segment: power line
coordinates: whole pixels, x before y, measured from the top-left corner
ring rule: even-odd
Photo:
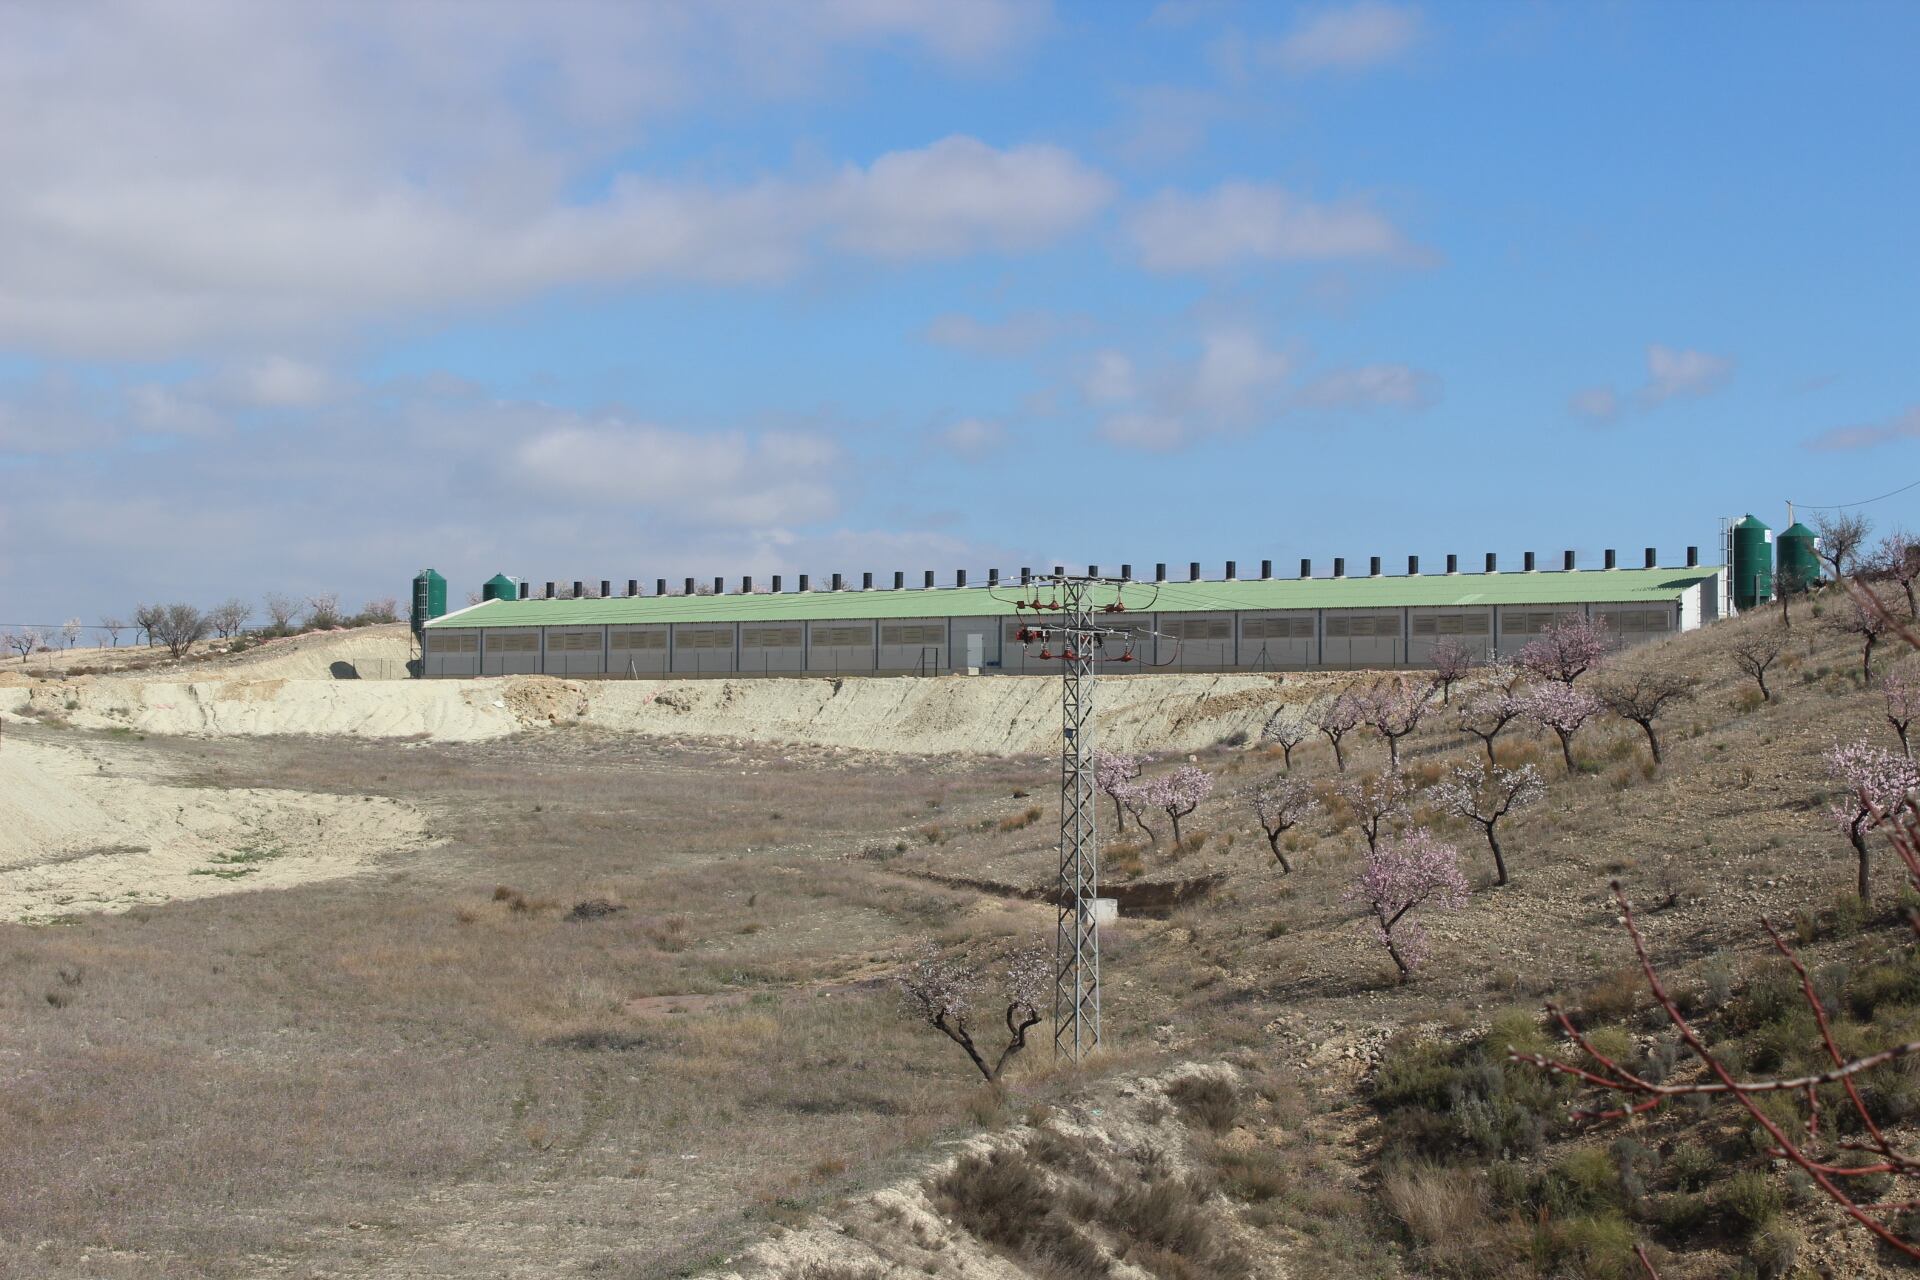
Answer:
[[[1899,488],[1876,497],[1849,503],[1821,505],[1790,502],[1791,506],[1812,510],[1838,510],[1867,505],[1901,494],[1920,487],[1920,479]]]

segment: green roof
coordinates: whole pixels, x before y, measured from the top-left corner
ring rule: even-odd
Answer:
[[[1160,612],[1655,602],[1674,602],[1686,588],[1717,575],[1717,566],[1678,569],[1632,569],[1332,578],[1139,583],[1126,586],[1122,599],[1129,610]],[[458,628],[757,621],[801,621],[1013,615],[1019,587],[1005,583],[996,589],[983,587],[579,599],[492,600],[431,621],[430,629]],[[1097,604],[1113,600],[1113,588],[1097,588]]]

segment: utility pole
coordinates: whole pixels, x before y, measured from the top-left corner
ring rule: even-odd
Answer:
[[[1129,581],[1059,573],[1031,577],[1021,584],[1022,595],[1011,602],[1022,622],[1017,636],[1023,645],[1040,644],[1039,659],[1062,661],[1061,784],[1058,877],[1058,912],[1055,949],[1054,1040],[1056,1055],[1077,1061],[1101,1043],[1101,973],[1098,922],[1098,848],[1092,719],[1097,661],[1135,662],[1134,639],[1158,633],[1099,625],[1095,616],[1128,612],[1124,596]],[[1111,587],[1112,599],[1095,606],[1095,587]],[[1110,657],[1103,652],[1109,640],[1122,643],[1122,652]],[[1041,600],[1042,588],[1050,590],[1051,600]]]

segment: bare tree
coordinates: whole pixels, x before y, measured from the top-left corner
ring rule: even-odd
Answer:
[[[988,983],[980,970],[968,962],[946,959],[932,941],[921,945],[911,963],[895,977],[906,1014],[942,1032],[960,1046],[988,1084],[997,1083],[1008,1063],[1026,1047],[1027,1033],[1041,1021],[1053,978],[1051,950],[1045,943],[1036,943],[1013,954],[1004,969],[995,1005],[1004,1004],[1004,1022],[1009,1040],[990,1064],[974,1038],[973,1005]]]
[[[1280,747],[1283,751],[1284,766],[1289,772],[1291,768],[1291,751],[1309,736],[1311,728],[1305,709],[1297,706],[1279,708],[1270,716],[1262,730],[1261,737],[1263,742]]]
[[[1830,1069],[1793,1078],[1740,1078],[1733,1063],[1717,1054],[1684,1015],[1651,960],[1628,899],[1615,880],[1614,895],[1647,988],[1684,1045],[1703,1068],[1703,1078],[1688,1082],[1659,1082],[1628,1067],[1592,1041],[1562,1009],[1550,1003],[1546,1009],[1584,1058],[1571,1064],[1542,1054],[1509,1051],[1509,1060],[1573,1078],[1619,1100],[1617,1105],[1582,1108],[1573,1113],[1574,1120],[1606,1124],[1652,1112],[1673,1098],[1731,1099],[1766,1138],[1766,1155],[1795,1165],[1850,1218],[1908,1259],[1920,1261],[1920,1244],[1909,1238],[1913,1199],[1872,1189],[1889,1175],[1907,1179],[1920,1178],[1920,1159],[1896,1147],[1855,1082],[1866,1072],[1920,1053],[1920,1041],[1907,1042],[1874,1052],[1849,1056],[1835,1039],[1827,1009],[1802,961],[1769,921],[1761,921],[1774,949],[1790,966]],[[1821,1114],[1819,1090],[1838,1085],[1851,1112],[1839,1123]],[[1920,880],[1920,868],[1911,848],[1902,850],[1912,876]],[[1658,1278],[1642,1247],[1637,1253],[1646,1275]],[[1805,1102],[1804,1118],[1782,1118],[1798,1102]]]
[[[1402,820],[1410,816],[1410,802],[1416,789],[1411,779],[1395,767],[1381,772],[1343,780],[1333,790],[1352,812],[1370,850],[1377,852],[1383,830],[1388,822]]]
[[[1504,687],[1496,683],[1473,694],[1456,714],[1456,724],[1459,730],[1482,739],[1489,765],[1495,764],[1494,739],[1522,714],[1523,701],[1510,684]]]
[[[264,597],[263,604],[273,628],[278,632],[284,633],[292,629],[303,610],[301,603],[291,597],[277,593],[270,593]]]
[[[1391,768],[1398,768],[1398,741],[1416,730],[1428,706],[1434,686],[1418,687],[1410,681],[1401,680],[1381,689],[1372,690],[1364,699],[1366,721],[1388,742]]]
[[[40,633],[32,628],[24,628],[5,633],[4,640],[6,647],[18,653],[24,663],[40,642]]]
[[[231,598],[207,613],[207,621],[217,636],[223,639],[233,637],[246,625],[251,613],[250,606],[238,598]]]
[[[209,619],[197,609],[182,602],[161,607],[153,625],[153,635],[176,659],[185,655],[195,643],[205,638],[211,629]]]
[[[99,629],[105,632],[109,637],[111,645],[117,647],[119,634],[124,630],[127,624],[118,617],[109,616],[101,618],[99,625]]]
[[[320,630],[337,628],[342,625],[338,592],[322,592],[307,598],[307,624],[310,629]]]
[[[1641,727],[1647,738],[1654,764],[1662,763],[1661,747],[1654,726],[1655,721],[1675,706],[1693,700],[1697,694],[1697,682],[1693,677],[1681,674],[1648,670],[1615,673],[1599,685],[1596,692],[1602,703],[1615,715]]]
[[[1909,738],[1909,730],[1915,718],[1920,717],[1920,675],[1910,666],[1903,666],[1888,673],[1882,680],[1882,690],[1885,701],[1886,718],[1897,735],[1906,758],[1912,760],[1913,754]]]
[[[1854,567],[1870,533],[1870,525],[1864,516],[1821,514],[1815,518],[1813,526],[1817,534],[1816,553],[1828,566],[1836,580],[1842,579]]]
[[[1829,628],[1840,634],[1857,638],[1862,644],[1862,680],[1869,685],[1872,681],[1871,659],[1875,647],[1891,627],[1892,617],[1877,594],[1862,588],[1858,594],[1850,592],[1845,602],[1829,616]]]
[[[1766,672],[1784,649],[1785,635],[1766,631],[1757,631],[1735,640],[1730,651],[1735,665],[1744,673],[1755,680],[1764,701],[1771,701],[1771,694],[1766,683]]]
[[[154,627],[162,610],[162,605],[137,604],[133,614],[134,624],[142,634],[144,643],[150,648],[155,644]]]
[[[1600,699],[1570,683],[1549,681],[1530,689],[1522,701],[1522,713],[1530,719],[1555,733],[1563,749],[1563,757],[1568,775],[1574,773],[1577,767],[1571,753],[1571,739],[1585,723],[1602,709]]]
[[[71,617],[64,621],[60,629],[64,648],[71,649],[79,640],[83,630],[83,625],[78,617]]]
[[[1433,686],[1441,692],[1443,706],[1450,706],[1450,691],[1453,686],[1468,675],[1474,663],[1474,651],[1457,637],[1446,637],[1437,642],[1429,659]]]
[[[1256,817],[1266,834],[1273,854],[1284,874],[1292,871],[1281,845],[1282,838],[1293,826],[1320,807],[1320,801],[1309,783],[1302,779],[1286,777],[1262,785],[1252,796],[1252,806]]]
[[[1360,694],[1350,688],[1342,691],[1319,707],[1315,715],[1315,726],[1329,739],[1334,751],[1337,769],[1344,773],[1345,767],[1342,738],[1362,722],[1365,716],[1366,706]]]
[[[1883,537],[1876,547],[1870,561],[1873,571],[1899,584],[1905,596],[1909,616],[1920,620],[1920,607],[1916,607],[1916,580],[1920,580],[1920,541],[1903,529],[1896,528]]]
[[[388,624],[398,621],[398,603],[395,597],[389,596],[366,602],[362,609],[360,617],[363,622],[369,624]]]

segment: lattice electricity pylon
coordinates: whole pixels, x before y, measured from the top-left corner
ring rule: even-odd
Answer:
[[[1099,1045],[1101,1038],[1101,974],[1096,906],[1098,898],[1097,806],[1094,801],[1092,716],[1095,668],[1110,640],[1123,643],[1123,651],[1111,660],[1133,662],[1135,639],[1159,633],[1096,625],[1095,614],[1127,613],[1124,580],[1059,574],[1026,580],[1021,585],[1022,595],[1011,602],[1023,619],[1018,636],[1024,646],[1039,642],[1041,660],[1060,659],[1063,665],[1058,927],[1055,940],[1055,1053],[1076,1060]],[[1115,599],[1096,611],[1092,599],[1095,586],[1111,585]],[[1051,601],[1039,599],[1043,586],[1051,591]],[[1057,620],[1041,622],[1041,614],[1059,614]],[[1032,623],[1023,620],[1028,609],[1035,615]]]

